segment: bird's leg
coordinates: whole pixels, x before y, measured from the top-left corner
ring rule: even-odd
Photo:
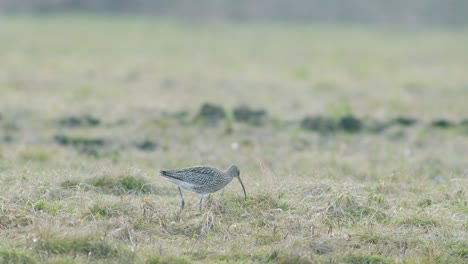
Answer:
[[[201,200],[200,198],[199,209],[201,213],[202,210],[203,200],[205,195],[206,194],[201,194]]]
[[[185,203],[182,192],[180,187],[178,187],[179,192],[181,197],[181,209],[183,209],[185,204]]]
[[[211,208],[213,200],[213,196],[212,198],[211,194],[208,194],[208,199],[207,197],[208,200],[207,205],[210,209]]]
[[[222,191],[221,196],[218,201],[221,202],[219,201],[223,200],[225,188],[223,188]]]

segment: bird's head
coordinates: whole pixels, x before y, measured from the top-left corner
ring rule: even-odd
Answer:
[[[246,193],[245,188],[240,177],[240,172],[239,168],[236,165],[232,164],[234,165],[230,165],[230,167],[225,171],[232,177],[234,177],[238,179],[242,187],[244,193],[245,199],[246,201]]]

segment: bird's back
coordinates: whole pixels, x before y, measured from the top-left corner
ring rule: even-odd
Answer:
[[[215,168],[209,167],[199,166],[195,166],[197,167],[192,167],[183,169],[169,170],[161,170],[160,175],[176,183],[183,182],[192,185],[199,185],[197,186],[205,185],[211,182],[215,181],[223,176],[223,172]]]

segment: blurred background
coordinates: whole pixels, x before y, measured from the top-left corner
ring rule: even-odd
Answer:
[[[12,12],[23,12],[46,13],[65,11],[79,11],[113,13],[128,13],[178,17],[176,18],[215,19],[241,21],[296,21],[320,23],[346,23],[400,25],[422,26],[435,25],[442,25],[459,26],[468,24],[468,2],[463,0],[415,0],[409,1],[401,0],[387,1],[379,0],[375,1],[369,0],[351,0],[347,1],[337,0],[324,1],[320,0],[294,0],[290,1],[272,0],[239,1],[229,0],[202,0],[198,1],[182,0],[101,0],[0,0],[0,10],[5,13]]]
[[[447,143],[446,152],[463,159],[467,120],[468,70],[468,2],[463,0],[432,0],[394,1],[354,0],[342,1],[294,0],[290,1],[178,0],[0,0],[0,123],[5,152],[14,162],[22,147],[33,144],[74,155],[73,149],[86,148],[94,156],[112,160],[117,155],[122,162],[138,163],[134,157],[145,159],[150,169],[155,155],[169,167],[204,163],[225,165],[226,160],[246,159],[239,164],[256,168],[252,161],[262,156],[272,166],[285,170],[292,168],[305,173],[309,158],[315,160],[325,147],[332,157],[350,133],[363,141],[371,139],[387,147],[400,139],[403,147],[413,144],[419,148],[426,139],[425,151],[440,148],[432,145],[433,133]],[[461,142],[455,151],[447,140],[454,135],[440,132],[453,129]],[[289,165],[274,163],[279,157],[290,156]],[[441,152],[440,157],[460,166],[458,161]],[[319,145],[332,136],[334,147]],[[361,149],[364,155],[368,157],[366,142]],[[311,157],[304,158],[301,151],[306,149]],[[188,145],[193,152],[180,152]],[[147,156],[145,146],[154,153]]]
[[[24,12],[45,13],[65,11],[79,11],[109,13],[126,13],[168,16],[180,18],[213,19],[240,21],[296,21],[320,23],[345,23],[401,25],[410,25],[414,26],[443,25],[458,26],[468,24],[468,2],[463,0],[414,0],[410,1],[400,0],[389,1],[379,0],[350,0],[346,1],[338,0],[323,1],[319,0],[294,0],[290,1],[272,0],[239,1],[231,0],[203,0],[197,1],[181,0],[49,0],[0,0],[0,8],[4,13],[11,12]]]

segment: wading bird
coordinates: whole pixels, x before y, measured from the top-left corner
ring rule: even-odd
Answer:
[[[182,192],[181,187],[188,190],[201,194],[199,206],[201,212],[204,197],[208,194],[216,192],[226,186],[234,177],[238,179],[241,185],[246,199],[246,192],[240,177],[240,173],[239,169],[236,165],[232,165],[224,171],[215,168],[202,166],[198,166],[181,169],[167,170],[161,170],[160,175],[177,184],[181,198],[181,208],[184,208],[185,203]]]

